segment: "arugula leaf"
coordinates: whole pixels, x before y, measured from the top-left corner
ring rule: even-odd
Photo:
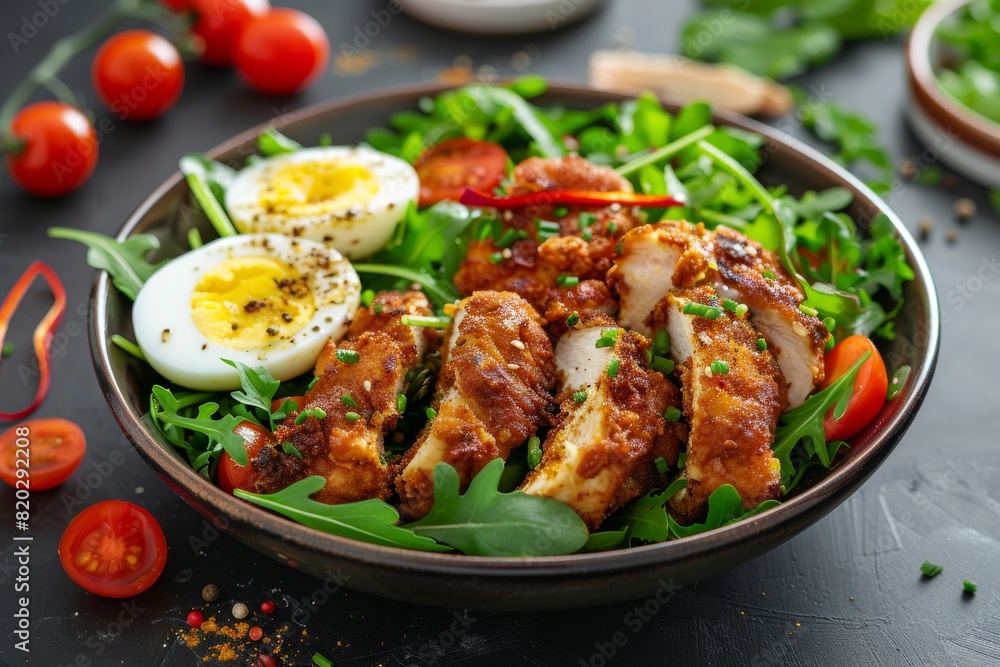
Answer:
[[[627,532],[628,540],[655,543],[669,539],[670,535],[667,519],[668,514],[665,505],[677,493],[687,485],[687,479],[679,478],[662,491],[653,491],[612,514],[601,526],[607,530],[623,530]]]
[[[130,299],[134,301],[144,282],[168,260],[153,264],[149,263],[146,259],[150,252],[160,247],[159,239],[149,234],[136,234],[123,241],[119,241],[99,233],[64,227],[53,227],[47,230],[48,237],[76,241],[88,246],[87,262],[93,268],[107,271],[115,287]]]
[[[338,505],[332,505],[311,500],[310,496],[323,488],[327,481],[320,475],[305,478],[274,494],[256,494],[237,489],[233,493],[238,497],[281,514],[304,525],[324,532],[373,544],[427,551],[440,552],[451,551],[449,547],[437,543],[432,539],[415,534],[405,528],[395,525],[399,519],[397,511],[390,505],[381,500],[373,499]]]
[[[472,83],[461,90],[472,97],[486,113],[496,113],[497,108],[509,108],[520,125],[534,141],[543,157],[560,157],[566,154],[566,149],[561,139],[552,132],[542,120],[542,115],[534,106],[527,102],[513,90]]]
[[[154,385],[152,390],[153,402],[151,409],[152,417],[161,422],[206,435],[210,443],[217,443],[240,465],[246,465],[248,460],[243,438],[233,431],[244,419],[233,414],[225,414],[219,419],[212,418],[220,409],[219,403],[207,402],[199,406],[197,415],[193,417],[182,416],[179,411],[184,405],[178,401],[170,390],[160,385]]]
[[[856,361],[847,372],[827,387],[811,396],[801,405],[785,412],[781,415],[772,448],[775,457],[781,462],[781,484],[784,489],[790,489],[791,480],[796,472],[796,466],[792,459],[792,453],[797,444],[805,439],[809,441],[807,445],[811,454],[825,466],[829,468],[838,450],[847,445],[841,441],[826,442],[823,424],[827,411],[834,406],[834,416],[837,420],[842,416],[853,393],[854,381],[862,365],[871,353],[867,352]]]
[[[271,405],[275,395],[281,383],[273,378],[269,370],[263,366],[256,371],[241,362],[221,359],[221,361],[236,369],[242,386],[242,391],[235,391],[230,394],[235,400],[243,404],[260,410],[267,415],[271,425],[270,431],[274,431],[276,420],[288,415],[286,411],[280,418],[271,412]],[[285,408],[288,401],[279,408]]]
[[[590,534],[586,543],[577,553],[590,553],[611,550],[617,548],[625,541],[628,531],[624,528],[620,529],[622,530],[594,532]]]
[[[723,484],[709,495],[706,520],[701,523],[682,526],[667,513],[666,519],[672,539],[682,538],[716,529],[750,517],[782,504],[777,500],[764,500],[755,508],[748,510],[743,507],[739,493],[733,485]]]
[[[493,459],[473,478],[465,494],[459,495],[459,476],[455,469],[444,463],[438,463],[434,471],[434,506],[424,518],[404,526],[420,535],[426,535],[470,555],[495,556],[536,556],[570,554],[587,544],[588,534],[585,524],[570,507],[554,499],[532,496],[520,491],[501,493],[497,490],[504,467],[503,459]]]
[[[273,128],[267,128],[258,138],[258,149],[263,156],[268,157],[295,152],[303,148],[303,145],[291,139]]]
[[[188,153],[179,160],[179,169],[184,174],[192,194],[213,227],[220,236],[232,236],[238,233],[224,208],[225,191],[235,174],[233,169],[197,153]]]

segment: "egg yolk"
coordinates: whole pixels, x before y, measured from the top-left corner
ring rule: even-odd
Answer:
[[[305,215],[318,214],[330,209],[347,209],[365,204],[374,196],[378,189],[378,182],[375,176],[364,167],[336,162],[322,162],[316,161],[284,165],[270,174],[260,196],[260,204],[270,213],[283,213],[293,215]]]
[[[249,350],[262,349],[294,336],[310,322],[316,310],[314,297],[308,285],[301,275],[291,267],[273,258],[264,256],[237,257],[223,262],[206,272],[195,288],[191,303],[192,317],[197,327],[206,338],[215,343],[235,349]]]

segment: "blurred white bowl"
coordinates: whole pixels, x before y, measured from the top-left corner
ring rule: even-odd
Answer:
[[[598,8],[605,0],[396,0],[404,11],[415,18],[438,27],[466,33],[500,35],[538,32],[558,29],[585,18]]]

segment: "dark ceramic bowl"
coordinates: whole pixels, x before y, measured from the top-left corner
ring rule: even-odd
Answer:
[[[766,184],[788,183],[793,193],[842,186],[856,194],[850,213],[863,224],[882,212],[890,216],[917,276],[906,287],[906,307],[897,320],[895,342],[883,351],[890,369],[906,363],[914,368],[900,397],[886,404],[870,426],[853,439],[850,452],[826,476],[813,480],[781,506],[734,525],[676,541],[602,553],[535,558],[491,558],[419,552],[368,544],[318,532],[239,500],[198,476],[145,419],[151,385],[159,380],[154,371],[110,344],[111,334],[131,335],[130,301],[112,288],[106,274],[100,276],[93,292],[91,338],[93,358],[99,381],[117,421],[143,457],[174,491],[216,525],[253,548],[288,565],[357,590],[414,603],[480,609],[525,610],[593,606],[669,592],[669,588],[708,578],[769,551],[827,514],[857,489],[882,463],[902,437],[924,397],[933,373],[939,345],[939,308],[929,271],[911,235],[884,203],[840,166],[800,143],[764,125],[740,117],[719,114],[715,122],[760,133],[767,139],[764,165],[758,174]],[[394,111],[416,108],[419,97],[438,93],[444,88],[421,86],[387,91],[314,106],[282,118],[276,125],[283,133],[312,146],[323,132],[333,132],[334,143],[357,143],[367,127],[381,123]],[[162,237],[166,252],[182,250],[185,229],[177,208],[189,195],[181,174],[174,174],[141,205],[120,231],[120,240],[143,231]],[[554,86],[540,102],[586,108],[625,97],[574,86]],[[210,151],[209,155],[226,162],[242,161],[252,150],[261,125]]]

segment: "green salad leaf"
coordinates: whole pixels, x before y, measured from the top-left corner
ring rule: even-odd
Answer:
[[[87,261],[92,268],[107,271],[115,287],[130,299],[134,301],[144,282],[168,260],[153,264],[146,259],[150,253],[160,247],[159,239],[150,234],[136,234],[121,242],[103,234],[65,227],[50,227],[47,232],[49,237],[76,241],[88,246]]]
[[[687,480],[683,478],[676,480],[663,490],[651,492],[612,514],[601,526],[607,530],[625,530],[629,541],[656,543],[665,541],[670,538],[669,525],[667,521],[668,513],[665,507],[667,502],[687,485]]]
[[[588,534],[585,524],[570,507],[554,499],[532,496],[520,491],[501,493],[498,488],[504,466],[502,459],[494,459],[474,477],[465,493],[460,495],[459,477],[455,469],[444,463],[438,463],[434,471],[434,506],[423,519],[404,525],[408,529],[453,547],[466,554],[488,556],[538,556],[568,554],[578,551],[588,542]]]
[[[303,148],[303,145],[291,139],[273,128],[268,128],[258,136],[258,149],[263,156],[268,157],[285,154],[293,153]]]
[[[715,489],[709,497],[706,518],[704,522],[683,526],[678,523],[668,513],[666,518],[669,528],[671,537],[675,539],[706,532],[750,517],[772,508],[781,504],[779,500],[765,500],[754,508],[748,510],[743,507],[739,493],[732,485],[724,484]]]
[[[220,410],[220,405],[215,402],[207,402],[199,404],[196,416],[185,416],[180,413],[182,409],[190,406],[176,398],[170,390],[160,385],[154,385],[152,390],[151,415],[155,421],[199,433],[207,437],[209,447],[204,450],[204,454],[222,454],[213,445],[217,444],[232,457],[237,464],[246,466],[248,460],[243,438],[235,433],[234,429],[243,421],[243,417],[232,413],[224,414],[218,419],[213,418]],[[209,457],[205,456],[206,465]],[[177,444],[172,437],[171,441]]]
[[[225,191],[235,174],[234,170],[199,153],[188,153],[179,160],[179,169],[184,174],[192,194],[214,229],[222,237],[238,234],[224,206]]]
[[[281,514],[309,527],[325,532],[374,544],[426,551],[444,552],[452,549],[397,525],[399,515],[395,508],[381,500],[373,499],[338,505],[332,505],[311,500],[309,496],[321,490],[326,485],[326,478],[316,475],[300,480],[278,492],[270,494],[256,494],[237,489],[233,492],[238,497]]]

